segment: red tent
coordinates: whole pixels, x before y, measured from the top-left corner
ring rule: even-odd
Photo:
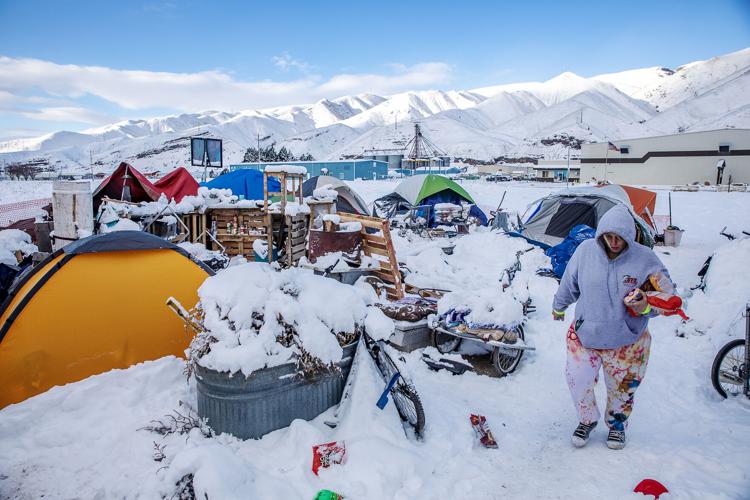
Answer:
[[[93,194],[94,210],[96,211],[101,203],[101,199],[106,196],[112,199],[136,202],[147,201],[156,201],[159,197],[160,193],[148,179],[132,166],[127,163],[122,162],[114,172],[103,181]]]
[[[179,167],[157,181],[154,185],[155,189],[161,193],[165,194],[169,200],[173,199],[179,203],[183,197],[191,195],[196,195],[199,187],[198,183],[188,171],[183,167]]]

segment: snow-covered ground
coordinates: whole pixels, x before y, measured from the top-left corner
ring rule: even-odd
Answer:
[[[24,201],[33,199],[52,198],[52,181],[17,181],[5,180],[0,182],[0,205]]]
[[[746,457],[750,446],[750,403],[742,400],[722,400],[711,387],[709,371],[719,346],[743,333],[739,318],[728,330],[679,337],[674,334],[681,321],[676,317],[652,319],[652,353],[645,381],[636,394],[627,447],[620,452],[605,448],[605,430],[597,429],[587,447],[574,450],[569,439],[577,421],[564,378],[566,324],[551,321],[549,313],[556,282],[535,276],[530,282],[537,311],[526,325],[527,339],[537,350],[524,355],[518,370],[504,380],[470,373],[458,376],[428,370],[416,352],[406,356],[406,369],[421,397],[427,417],[424,441],[407,440],[391,402],[382,412],[374,406],[383,385],[367,356],[362,357],[349,407],[342,412],[340,425],[332,430],[322,422],[331,418],[331,411],[311,422],[300,421],[257,440],[241,441],[226,435],[207,439],[196,429],[186,435],[163,436],[139,429],[175,410],[185,412],[179,401],[195,406],[195,386],[184,381],[182,360],[170,357],[91,377],[0,410],[0,498],[170,498],[180,477],[193,472],[196,494],[216,498],[311,498],[324,487],[353,498],[644,498],[631,492],[642,478],[657,478],[672,492],[668,498],[750,498],[750,468]],[[674,223],[687,230],[679,248],[656,247],[682,293],[698,282],[696,274],[706,257],[729,242],[717,233],[725,224],[733,231],[750,229],[750,193],[676,192],[671,194]],[[468,181],[463,184],[483,208],[495,207],[506,188],[505,208],[523,213],[528,203],[560,186]],[[488,235],[483,232],[463,237],[467,253],[449,262],[460,269],[472,266],[485,270],[487,287],[497,284],[496,266],[480,264],[493,252],[504,257],[516,245],[500,235],[492,240],[496,248],[487,248]],[[347,449],[347,463],[322,470],[319,477],[311,474],[312,445],[344,439]],[[484,413],[500,445],[496,451],[478,447],[468,420],[469,413]],[[409,260],[432,258],[434,243],[395,237],[398,255]],[[368,203],[396,187],[392,181],[359,181],[352,184]],[[727,293],[750,295],[745,275],[725,284]],[[667,213],[667,190],[658,190],[657,214]],[[163,446],[164,460],[153,459],[154,446]],[[603,403],[604,389],[601,383],[596,396]],[[484,242],[471,253],[470,241]],[[0,200],[7,188],[0,182]],[[685,311],[691,315],[690,297]]]

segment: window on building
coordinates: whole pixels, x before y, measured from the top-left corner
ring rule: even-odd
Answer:
[[[730,145],[719,145],[719,152],[722,153],[729,153],[730,151]]]
[[[629,146],[621,146],[620,149],[620,153],[623,154],[629,154]]]

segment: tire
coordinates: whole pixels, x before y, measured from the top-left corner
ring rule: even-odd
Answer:
[[[430,336],[431,344],[442,354],[446,354],[457,350],[461,343],[462,339],[460,338],[438,332],[435,330],[430,330]]]
[[[737,396],[743,394],[744,385],[744,381],[748,374],[748,367],[744,365],[745,359],[745,350],[747,347],[744,339],[736,339],[729,342],[722,347],[717,354],[714,360],[711,371],[711,378],[713,386],[720,395],[724,398]]]
[[[524,350],[518,349],[494,347],[491,355],[492,357],[492,363],[498,374],[502,377],[506,376],[514,372],[517,368],[523,355]],[[523,325],[517,325],[516,330],[519,340],[525,340]]]
[[[411,383],[407,382],[403,377],[399,377],[397,381],[390,392],[393,401],[402,420],[408,422],[414,430],[417,437],[421,438],[425,423],[425,415],[423,406],[416,390]],[[386,382],[396,373],[400,371],[388,354],[376,344],[376,362]]]
[[[392,398],[402,419],[410,424],[418,438],[422,438],[425,422],[425,415],[422,403],[414,387],[400,378],[391,391]]]

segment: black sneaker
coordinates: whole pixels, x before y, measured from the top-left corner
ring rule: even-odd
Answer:
[[[592,431],[597,426],[597,422],[593,422],[589,424],[580,423],[574,432],[571,438],[572,444],[576,447],[581,447],[585,446],[589,439]]]
[[[606,443],[608,448],[618,450],[624,448],[626,443],[626,437],[624,431],[619,431],[614,429],[610,429]]]

